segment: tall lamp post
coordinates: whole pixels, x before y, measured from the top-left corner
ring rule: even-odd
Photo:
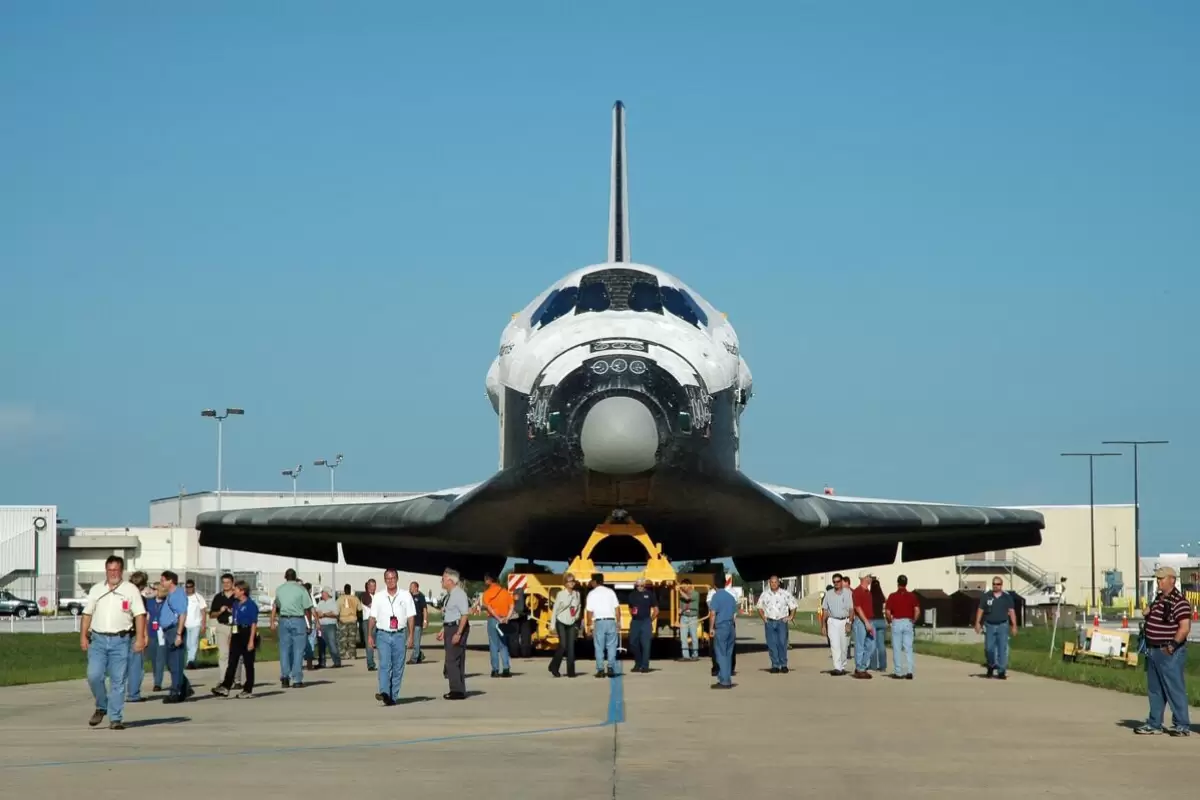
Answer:
[[[286,477],[291,477],[293,485],[293,505],[297,505],[297,479],[302,470],[302,464],[298,464],[294,469],[288,469],[282,470],[281,474]],[[299,573],[299,560],[297,556],[294,559],[294,569]]]
[[[296,505],[297,501],[297,479],[302,470],[302,465],[298,464],[295,468],[282,470],[281,475],[292,478],[293,488],[293,505]]]
[[[325,459],[321,459],[314,461],[314,466],[325,466],[329,468],[330,472],[330,483],[331,501],[335,492],[334,471],[343,461],[343,454],[337,453],[334,460],[332,462]]]
[[[330,476],[330,482],[331,504],[334,500],[335,492],[335,484],[334,480],[335,470],[343,461],[343,453],[337,453],[334,460],[331,462],[326,459],[319,459],[314,462],[314,466],[324,466],[328,467]],[[340,559],[340,543],[335,546],[336,553],[334,561],[331,566],[332,573],[331,578],[333,592],[333,596],[336,596],[336,568],[338,559]]]
[[[1088,453],[1060,453],[1065,457],[1087,457],[1089,462],[1089,497],[1091,540],[1091,604],[1098,609],[1096,585],[1095,544],[1094,493],[1094,457],[1120,456],[1120,453]]]
[[[245,413],[243,408],[226,408],[225,414],[219,414],[213,409],[205,409],[201,412],[201,416],[216,419],[218,430],[217,468],[217,481],[216,494],[218,511],[222,509],[222,498],[223,438],[223,421],[230,416],[241,416]],[[221,548],[216,548],[216,570],[219,586],[219,577],[221,573]]]
[[[1135,608],[1141,608],[1140,541],[1140,517],[1138,449],[1139,445],[1168,444],[1168,440],[1113,440],[1101,442],[1106,444],[1132,445],[1134,449],[1134,492],[1135,514],[1135,570],[1137,574],[1135,582]]]

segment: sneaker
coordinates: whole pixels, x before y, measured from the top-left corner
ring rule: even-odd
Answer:
[[[1143,724],[1143,725],[1135,729],[1133,733],[1140,735],[1160,735],[1164,733],[1163,729],[1158,727],[1153,727],[1147,724]]]
[[[216,685],[211,688],[211,691],[214,695],[222,697],[229,697],[229,690],[222,685]]]
[[[110,730],[124,730],[125,726],[121,720],[111,722],[109,726]]]
[[[1173,727],[1166,732],[1171,736],[1176,737],[1185,737],[1191,734],[1190,728],[1184,727]]]
[[[237,699],[244,699],[251,698],[254,696],[252,692],[244,689],[234,697]]]
[[[106,714],[106,711],[97,709],[90,718],[88,722],[89,726],[95,727],[102,721]]]

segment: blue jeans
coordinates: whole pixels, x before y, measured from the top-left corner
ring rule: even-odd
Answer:
[[[422,659],[421,646],[421,637],[424,629],[420,626],[415,626],[413,630],[413,644],[411,656],[412,663],[418,663]]]
[[[147,651],[133,652],[133,643],[137,640],[133,635],[128,638],[130,650],[128,658],[126,689],[126,700],[141,701],[141,691],[144,674],[144,657]]]
[[[321,622],[321,652],[319,662],[323,667],[325,663],[325,654],[330,654],[334,667],[341,667],[341,661],[338,637],[338,624],[335,622],[329,623]]]
[[[186,651],[186,663],[194,663],[197,656],[201,630],[197,627],[192,628],[187,628],[185,633]]]
[[[278,631],[280,658],[280,671],[281,679],[290,679],[292,684],[302,683],[305,649],[308,643],[308,635],[304,618],[300,617],[279,618],[278,625]]]
[[[171,674],[172,682],[169,695],[186,698],[191,687],[185,673],[186,635],[182,644],[176,645],[175,641],[179,632],[177,623],[163,629],[165,645],[162,649],[166,649],[166,665]]]
[[[860,618],[856,617],[853,622],[852,631],[855,649],[855,670],[861,672],[868,671],[876,644],[875,637],[867,635],[867,628]],[[874,630],[872,625],[872,634]]]
[[[1160,648],[1151,647],[1147,655],[1147,686],[1150,711],[1147,723],[1152,728],[1163,728],[1165,704],[1169,704],[1171,709],[1174,729],[1187,731],[1190,727],[1188,699],[1185,689],[1184,677],[1187,649],[1186,644],[1170,655]]]
[[[92,633],[87,656],[87,679],[96,702],[96,709],[107,713],[111,722],[121,722],[125,700],[128,663],[131,650],[130,637]]]
[[[718,682],[723,685],[731,685],[732,665],[732,658],[735,642],[734,625],[732,621],[725,621],[715,624],[714,649],[718,666]]]
[[[914,674],[915,661],[913,648],[914,634],[914,622],[909,619],[894,619],[892,623],[892,639],[894,670],[894,675]]]
[[[375,650],[371,648],[368,639],[368,633],[369,619],[359,620],[360,630],[366,650],[366,657],[368,669],[375,669]]]
[[[766,620],[765,624],[766,630],[766,641],[772,669],[788,667],[788,624],[787,619],[781,620]]]
[[[698,637],[698,618],[694,617],[680,617],[680,630],[681,654],[683,658],[698,658],[699,654]]]
[[[875,634],[875,645],[873,651],[871,662],[871,668],[880,671],[886,671],[887,665],[887,649],[885,643],[885,632],[887,628],[887,623],[885,619],[873,619],[872,622]]]
[[[495,673],[500,671],[502,662],[504,670],[510,670],[510,660],[509,649],[497,621],[494,617],[489,616],[487,620],[487,626],[491,671]]]
[[[381,694],[389,696],[394,700],[398,698],[405,667],[407,628],[402,628],[395,631],[376,629],[375,640],[379,655],[378,687]]]
[[[593,639],[596,661],[597,672],[604,671],[606,661],[608,668],[618,675],[617,651],[619,638],[615,619],[596,619],[593,625]]]
[[[999,674],[1005,674],[1007,669],[1009,637],[1008,638],[1009,623],[989,623],[984,624],[986,662],[989,669],[995,668]]]

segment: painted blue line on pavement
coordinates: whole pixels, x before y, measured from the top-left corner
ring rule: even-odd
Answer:
[[[27,768],[48,768],[99,764],[148,763],[177,760],[201,760],[314,752],[331,752],[372,748],[383,748],[493,738],[527,736],[610,727],[624,722],[623,675],[617,674],[609,683],[609,697],[606,719],[598,723],[524,730],[486,733],[470,733],[343,745],[328,745],[249,749],[227,752],[210,753],[150,755],[140,756],[0,764],[0,770]]]

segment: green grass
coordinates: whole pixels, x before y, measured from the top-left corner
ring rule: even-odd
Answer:
[[[1009,670],[1069,682],[1144,696],[1146,692],[1144,657],[1136,668],[1081,662],[1064,662],[1062,656],[1062,642],[1075,641],[1076,629],[1059,629],[1055,641],[1054,654],[1050,653],[1051,631],[1045,628],[1021,628],[1015,637],[1010,638]],[[915,640],[915,653],[961,661],[979,666],[982,673],[985,662],[984,644],[958,644]],[[1200,660],[1193,657],[1185,665],[1189,706],[1200,706]],[[793,627],[804,632],[819,635],[819,626],[811,615],[802,617],[798,615]]]
[[[0,635],[0,686],[6,686],[79,679],[86,678],[88,656],[80,649],[78,633],[45,634],[35,633],[13,633]],[[256,660],[265,661],[279,660],[276,635],[268,629],[260,629],[262,641]],[[217,649],[199,652],[196,662],[198,666],[216,668],[218,661]],[[151,665],[146,662],[145,670],[150,673]]]

